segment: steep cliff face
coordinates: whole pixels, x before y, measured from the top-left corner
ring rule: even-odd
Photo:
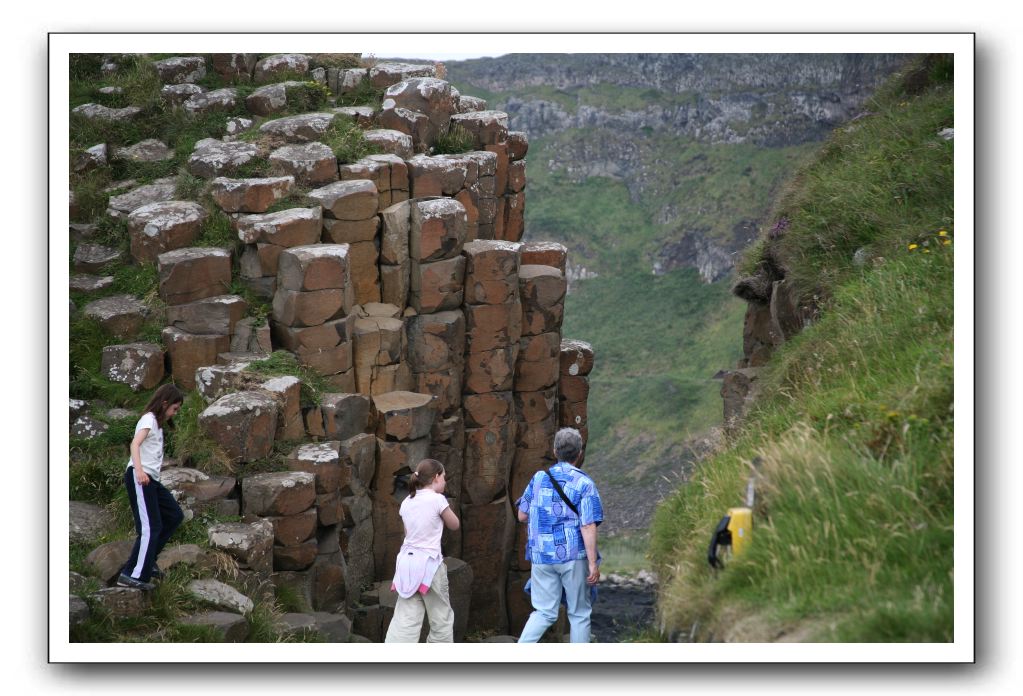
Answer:
[[[730,273],[736,253],[748,244],[784,171],[760,156],[761,162],[747,162],[738,187],[731,181],[711,181],[698,196],[702,204],[694,207],[694,193],[680,179],[700,186],[727,167],[727,161],[749,157],[743,147],[775,150],[779,157],[797,154],[795,149],[820,141],[838,125],[863,112],[865,101],[880,82],[905,62],[908,56],[881,54],[738,54],[514,54],[449,64],[449,77],[467,92],[488,98],[491,107],[507,111],[512,128],[525,131],[533,144],[534,164],[564,175],[573,183],[597,176],[625,183],[632,202],[647,209],[659,232],[646,251],[647,268],[658,274],[682,267],[696,268],[706,283],[721,279]],[[691,145],[739,148],[721,150],[717,159],[692,150]]]

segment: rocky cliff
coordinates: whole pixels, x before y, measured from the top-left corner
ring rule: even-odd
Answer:
[[[514,54],[451,64],[448,69],[451,81],[490,100],[491,107],[508,112],[512,127],[526,132],[543,156],[538,162],[576,182],[597,176],[624,182],[634,203],[645,205],[661,231],[655,246],[648,250],[647,262],[654,274],[685,266],[698,269],[706,283],[722,279],[732,270],[733,256],[753,239],[775,180],[759,182],[758,189],[769,195],[747,197],[744,211],[730,205],[718,212],[687,208],[684,200],[677,200],[678,176],[706,175],[707,159],[677,159],[683,142],[714,146],[748,146],[781,150],[819,141],[838,125],[862,113],[864,102],[880,82],[905,62],[907,56],[882,54]]]

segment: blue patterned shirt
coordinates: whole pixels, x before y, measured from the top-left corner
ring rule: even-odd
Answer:
[[[518,502],[518,509],[528,516],[528,530],[526,559],[536,564],[554,564],[587,558],[580,527],[589,524],[600,524],[603,520],[602,504],[593,480],[577,468],[567,463],[559,462],[550,468],[551,473],[557,480],[568,498],[579,510],[578,516],[566,505],[544,471],[536,472]]]

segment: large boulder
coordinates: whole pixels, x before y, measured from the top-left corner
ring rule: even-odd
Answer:
[[[343,289],[349,284],[348,245],[320,244],[293,247],[282,252],[278,262],[277,286],[280,290],[309,291],[323,290],[332,288]]]
[[[338,171],[337,160],[330,147],[319,141],[306,143],[285,145],[271,152],[269,159],[272,173],[279,175],[292,175],[299,186],[320,186],[329,182],[338,180]]]
[[[182,106],[190,97],[206,92],[206,89],[197,85],[190,83],[184,83],[180,84],[166,84],[161,90],[161,96],[165,102],[174,106]]]
[[[239,240],[249,244],[262,242],[284,248],[316,244],[320,239],[322,224],[322,208],[318,206],[308,208],[292,208],[272,213],[246,215],[239,218],[236,223]]]
[[[316,501],[315,474],[303,471],[292,471],[255,474],[244,478],[242,482],[243,513],[263,516],[286,516],[299,514],[311,508]]]
[[[372,397],[378,437],[382,439],[399,440],[416,440],[429,434],[436,415],[432,396],[406,391],[394,391]]]
[[[112,159],[127,162],[157,162],[170,160],[174,158],[174,151],[162,142],[156,139],[147,139],[130,146],[114,149]]]
[[[79,543],[87,543],[113,531],[116,527],[116,521],[112,513],[105,508],[91,503],[76,501],[69,501],[69,537],[72,542]]]
[[[381,62],[369,69],[369,78],[371,85],[375,88],[385,88],[396,83],[416,77],[436,77],[436,67],[431,64],[416,64],[396,62]]]
[[[197,94],[192,96],[184,102],[183,107],[193,115],[200,115],[215,112],[229,112],[237,108],[239,99],[237,89],[228,87]]]
[[[382,107],[382,120],[387,112],[398,108],[402,108],[425,115],[429,125],[419,133],[421,144],[427,147],[432,146],[437,136],[447,132],[450,119],[458,110],[458,92],[446,81],[431,77],[409,79],[390,86],[385,92]]]
[[[176,57],[155,61],[153,65],[160,77],[161,81],[165,84],[194,83],[206,76],[205,58],[198,56],[190,56],[188,57]]]
[[[149,593],[136,589],[117,587],[102,588],[89,597],[112,618],[117,619],[134,618],[142,616],[148,611],[151,605],[151,598]]]
[[[267,574],[272,570],[272,550],[274,538],[273,525],[269,520],[264,519],[251,523],[220,523],[209,526],[208,537],[210,546],[216,550],[224,551],[237,561],[241,568]]]
[[[162,253],[157,258],[159,277],[159,292],[162,299],[169,305],[184,304],[207,298],[225,294],[231,286],[231,254],[229,250],[217,248],[193,248],[189,247]]]
[[[235,295],[218,295],[199,300],[191,303],[169,306],[166,311],[166,324],[188,333],[229,335],[234,333],[236,324],[244,317],[249,305],[242,297]]]
[[[365,140],[386,153],[393,154],[405,160],[411,159],[414,153],[412,136],[401,131],[387,128],[367,130],[363,133]]]
[[[304,86],[304,82],[294,81],[286,81],[259,87],[246,97],[246,107],[251,114],[267,117],[287,110],[287,95],[289,89]]]
[[[123,253],[118,249],[96,244],[80,244],[76,249],[73,258],[74,270],[83,273],[95,273],[100,271],[109,264],[119,262],[123,259]]]
[[[309,55],[301,54],[275,54],[259,60],[255,63],[253,76],[255,84],[263,84],[276,81],[285,76],[303,75],[309,71],[310,65]]]
[[[273,398],[266,394],[258,392],[237,392],[221,397],[202,412],[199,417],[200,426],[225,452],[234,461],[251,461],[269,456],[273,444],[277,421],[277,406]]]
[[[98,578],[105,584],[115,580],[130,556],[134,543],[134,539],[126,539],[103,544],[92,551],[86,556],[83,564],[86,572],[90,575]]]
[[[190,246],[199,234],[201,227],[207,216],[205,209],[199,204],[191,201],[167,201],[148,204],[136,209],[128,215],[128,231],[130,236],[132,257],[139,263],[154,263],[159,255],[164,252]]]
[[[162,381],[164,374],[164,351],[159,345],[152,343],[132,343],[134,344],[110,345],[103,348],[101,364],[101,372],[109,381],[125,384],[136,392],[154,388]]]
[[[325,215],[338,220],[358,221],[374,217],[378,210],[378,192],[375,184],[369,180],[350,180],[332,183],[309,192],[306,197],[322,205]]]
[[[116,109],[92,103],[88,103],[72,109],[72,113],[90,120],[103,121],[123,122],[132,120],[143,111],[140,107],[132,106]]]
[[[80,415],[71,423],[70,430],[70,437],[78,439],[92,439],[101,435],[107,431],[109,427],[106,423],[97,420],[87,415]]]
[[[71,594],[69,597],[69,626],[73,627],[81,624],[88,620],[90,612],[87,602],[78,596]]]
[[[281,118],[265,122],[259,127],[260,133],[292,143],[300,143],[318,140],[324,136],[337,114],[326,112],[317,112]]]
[[[219,609],[235,612],[247,616],[254,608],[253,601],[228,584],[212,579],[200,579],[190,582],[187,588],[190,594],[202,601],[211,604]]]
[[[278,200],[289,194],[294,187],[295,179],[291,176],[277,177],[234,179],[220,176],[211,182],[211,194],[216,202],[225,212],[264,213]]]
[[[140,300],[130,295],[116,295],[92,301],[85,306],[84,311],[86,316],[99,322],[109,332],[120,339],[130,339],[135,337],[149,314],[149,308]]]
[[[238,79],[246,81],[251,79],[254,68],[258,58],[257,54],[251,53],[213,53],[211,57],[213,70],[226,80],[233,80]]]
[[[199,368],[215,364],[220,354],[230,349],[230,337],[226,335],[212,334],[194,334],[180,330],[172,326],[163,328],[161,337],[169,357],[171,372],[175,381],[180,388],[189,391],[195,387],[196,374]]]
[[[123,194],[111,196],[108,202],[107,213],[116,218],[127,218],[130,213],[143,206],[153,203],[174,200],[176,196],[176,181],[174,177],[167,177],[162,179],[158,179],[149,184],[139,186]]]
[[[85,149],[77,156],[73,165],[73,170],[78,173],[84,173],[102,166],[106,166],[108,159],[108,150],[106,144],[102,143]]]
[[[410,255],[413,261],[422,263],[452,258],[460,254],[465,241],[467,220],[465,208],[456,200],[444,198],[427,200],[413,200],[411,207],[411,223],[409,241]]]
[[[259,153],[258,147],[252,143],[240,142],[226,142],[212,138],[204,138],[196,143],[193,151],[188,160],[188,168],[190,173],[196,176],[209,179],[232,174],[239,168],[256,158]]]

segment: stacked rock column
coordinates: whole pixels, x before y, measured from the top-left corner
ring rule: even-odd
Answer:
[[[473,600],[470,606],[470,624],[504,630],[507,615],[505,590],[506,571],[514,525],[509,498],[509,485],[517,431],[513,384],[521,330],[522,306],[519,300],[519,244],[495,240],[477,240],[466,244],[463,253],[466,259],[465,303],[466,325],[466,365],[463,403],[465,424],[465,442],[462,515],[465,520],[463,535],[463,559],[474,567]]]
[[[378,273],[378,254],[376,238],[379,230],[379,197],[376,183],[368,179],[357,179],[337,182],[312,191],[307,196],[312,200],[318,202],[323,206],[323,226],[322,241],[326,243],[346,243],[349,247],[349,267],[354,303],[363,304],[381,301]]]
[[[515,370],[514,397],[517,430],[511,479],[512,493],[515,498],[521,495],[535,473],[553,463],[553,438],[558,426],[557,403],[561,333],[566,287],[565,275],[559,266],[528,263],[547,259],[537,258],[526,244],[520,247],[519,289],[522,311],[520,348]],[[529,561],[525,558],[526,532],[525,525],[520,525],[516,534],[507,586],[509,600],[509,620],[513,631],[522,629],[531,608],[522,588],[529,576]]]
[[[560,355],[560,374],[558,396],[558,426],[579,429],[584,446],[588,440],[587,402],[589,391],[588,373],[592,370],[594,359],[593,349],[587,342],[567,338],[561,342]]]
[[[271,319],[271,328],[275,344],[294,352],[301,364],[326,377],[328,382],[342,391],[355,392],[354,371],[352,367],[352,337],[354,319],[348,245],[314,244],[287,249],[281,253],[278,264],[277,289],[274,295]]]

